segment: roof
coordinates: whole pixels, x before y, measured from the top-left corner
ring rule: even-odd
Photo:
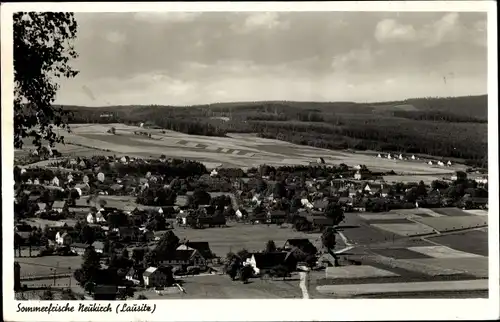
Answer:
[[[189,247],[198,251],[203,257],[208,259],[213,257],[213,255],[208,242],[189,242],[189,241],[185,244],[188,248]]]
[[[144,271],[143,276],[147,276],[146,277],[150,276],[155,272],[156,272],[158,268],[154,267],[149,267]]]
[[[270,268],[279,265],[284,264],[288,253],[286,252],[273,252],[271,253],[254,253],[253,256],[255,259],[255,261],[257,268],[261,269],[262,268]]]
[[[73,248],[83,248],[85,249],[89,247],[90,246],[89,244],[79,243],[72,243],[71,246]]]
[[[64,201],[54,201],[53,206],[52,204],[52,208],[63,208],[65,206],[66,202]]]
[[[318,200],[313,203],[313,206],[316,208],[323,209],[327,207],[328,205],[328,201],[326,200]]]
[[[333,219],[323,216],[307,216],[307,220],[315,225],[324,226],[333,226]]]
[[[271,210],[270,216],[277,217],[287,217],[287,215],[285,211],[279,210],[273,210],[272,212]]]
[[[300,248],[310,244],[312,244],[309,239],[305,238],[300,238],[302,239],[296,238],[298,239],[289,239],[285,242],[287,243],[291,246]]]
[[[187,261],[193,256],[196,251],[197,250],[176,250],[175,252],[166,255],[163,260],[174,260]]]

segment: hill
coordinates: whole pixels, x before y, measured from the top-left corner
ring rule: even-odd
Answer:
[[[119,106],[99,107],[63,106],[72,114],[69,119],[69,123],[122,123],[136,125],[143,123],[147,126],[153,126],[190,134],[210,136],[225,136],[227,132],[258,133],[261,137],[277,139],[299,144],[331,149],[373,150],[387,152],[402,152],[463,159],[472,165],[485,165],[487,161],[487,95],[444,98],[417,98],[400,101],[367,103],[343,102],[308,102],[274,101],[221,103],[189,106]]]

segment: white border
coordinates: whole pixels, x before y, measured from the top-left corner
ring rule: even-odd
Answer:
[[[497,63],[497,17],[495,1],[467,1],[351,2],[269,2],[169,3],[78,3],[4,3],[1,7],[1,24],[2,138],[2,169],[6,170],[2,174],[3,254],[3,297],[4,319],[10,321],[84,321],[93,320],[106,321],[143,320],[154,321],[256,321],[359,320],[414,320],[495,319],[499,317],[499,216],[498,200],[494,196],[499,196],[498,147],[498,86]],[[489,109],[488,120],[490,213],[489,224],[489,248],[490,296],[488,300],[317,300],[305,302],[301,300],[175,300],[147,301],[158,306],[156,314],[104,314],[100,313],[74,314],[25,314],[15,313],[18,302],[13,300],[13,280],[12,276],[13,258],[13,216],[8,215],[13,213],[13,128],[12,120],[13,112],[12,11],[31,11],[121,12],[158,11],[435,11],[448,12],[479,11],[488,13],[488,99]]]

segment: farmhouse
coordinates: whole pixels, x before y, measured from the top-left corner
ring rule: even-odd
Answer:
[[[213,252],[211,250],[208,242],[192,242],[188,241],[178,247],[177,249],[180,250],[184,250],[182,249],[189,250],[195,250],[199,252],[202,256],[204,258],[208,260],[208,259],[212,259],[214,256]]]
[[[269,213],[267,217],[267,221],[268,223],[277,224],[282,224],[286,222],[287,216],[286,212],[285,211],[275,210]]]
[[[160,263],[165,266],[180,267],[194,266],[205,267],[207,263],[205,258],[201,254],[199,251],[192,249],[184,249],[180,250],[177,250],[171,254],[167,254],[164,259],[161,260]]]
[[[54,210],[58,212],[62,212],[66,205],[66,202],[64,201],[54,201],[54,203],[52,205],[52,210]]]
[[[68,232],[57,232],[55,238],[55,243],[58,245],[63,245],[67,246],[71,244],[72,243],[72,239]]]
[[[142,276],[143,278],[145,288],[146,287],[160,287],[165,286],[167,282],[167,278],[166,274],[156,267],[148,267],[144,272]]]
[[[70,247],[73,252],[81,256],[85,253],[85,251],[90,245],[82,243],[72,243]]]
[[[133,282],[136,285],[140,285],[144,283],[143,274],[145,273],[145,269],[144,269],[140,267],[132,267],[125,276],[126,280]]]
[[[271,253],[253,253],[250,258],[245,261],[245,265],[249,265],[253,268],[255,276],[261,274],[261,270],[271,269],[277,266],[282,265],[288,266],[292,269],[296,269],[296,262],[293,257],[289,252],[273,252]]]
[[[328,200],[318,200],[313,203],[314,209],[318,210],[319,211],[325,211],[328,205]]]
[[[305,238],[297,238],[295,239],[288,239],[285,243],[283,247],[284,251],[289,251],[293,249],[293,248],[297,248],[303,251],[308,254],[315,254],[316,250],[315,246],[311,243],[309,239]]]

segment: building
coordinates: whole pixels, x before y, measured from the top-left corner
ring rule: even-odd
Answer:
[[[54,201],[51,208],[53,208],[51,209],[58,212],[62,212],[65,209],[66,205],[66,201]]]
[[[261,274],[262,270],[268,270],[281,265],[287,266],[291,270],[295,269],[297,264],[290,252],[274,252],[270,253],[254,253],[245,261],[244,265],[248,265],[252,267],[255,275]]]
[[[61,245],[67,246],[71,245],[72,241],[72,239],[70,235],[66,232],[57,232],[55,237],[55,241],[57,245]]]
[[[146,287],[162,287],[166,285],[167,281],[167,276],[161,270],[156,267],[148,267],[144,272],[142,276],[143,278],[145,288]]]
[[[312,244],[310,240],[306,238],[297,238],[293,239],[288,239],[285,243],[283,247],[284,251],[289,251],[293,249],[293,248],[297,248],[303,251],[308,254],[315,254],[317,250],[316,251],[316,247]]]
[[[334,222],[333,219],[323,216],[308,216],[307,215],[306,220],[312,224],[313,229],[321,231],[327,227],[333,226]]]
[[[143,275],[145,273],[145,269],[144,269],[140,267],[132,267],[128,272],[125,277],[125,279],[132,282],[136,285],[139,285],[144,284],[144,280]]]
[[[95,241],[92,245],[97,253],[101,253],[101,255],[104,251],[104,243],[100,241]]]
[[[165,256],[160,262],[164,266],[181,267],[186,268],[189,266],[197,266],[204,269],[207,265],[207,260],[202,256],[200,252],[196,250],[186,246],[186,249],[179,249],[172,253]]]
[[[318,200],[313,203],[314,209],[315,209],[319,211],[325,211],[328,206],[329,202],[326,200]]]
[[[286,212],[285,211],[277,210],[272,210],[267,216],[267,223],[275,224],[280,225],[286,222],[287,216]]]
[[[193,250],[197,250],[202,256],[203,258],[208,259],[206,260],[211,259],[215,257],[214,253],[211,250],[208,242],[192,242],[188,241],[181,246],[180,245],[178,249],[184,245],[184,246]]]
[[[82,243],[74,243],[70,245],[70,247],[71,251],[81,256],[85,253],[85,251],[90,245]]]

